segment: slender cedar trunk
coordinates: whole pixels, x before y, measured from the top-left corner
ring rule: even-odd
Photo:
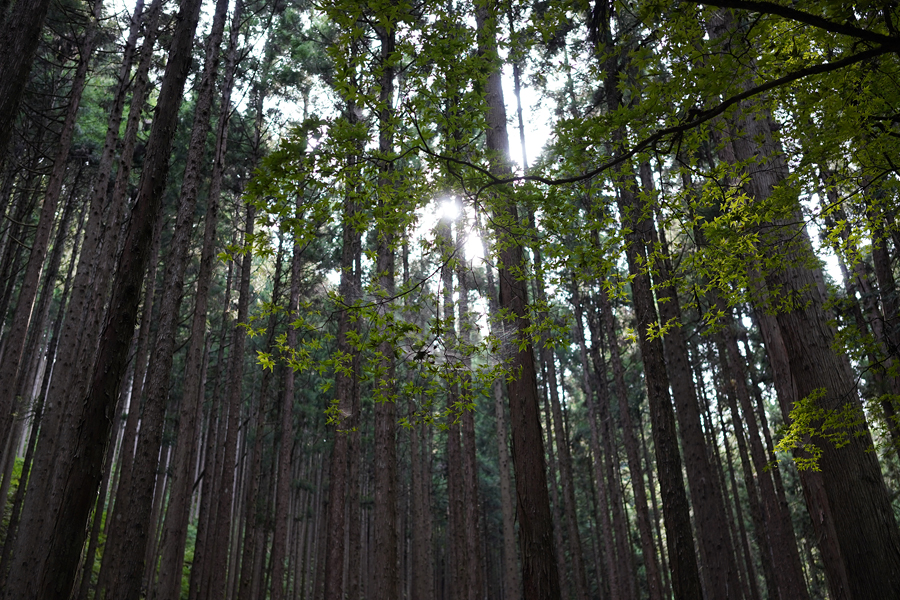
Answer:
[[[348,424],[350,430],[348,444],[348,480],[346,501],[348,509],[347,520],[347,573],[346,588],[348,598],[359,598],[361,593],[362,539],[362,502],[360,482],[362,456],[361,451],[361,435],[359,429],[361,418],[360,374],[361,354],[357,353],[350,359],[353,376],[350,401],[351,415]],[[361,270],[358,263],[359,253],[354,259],[354,287],[361,290]]]
[[[652,330],[659,325],[650,280],[643,267],[647,262],[647,251],[639,231],[649,231],[650,226],[646,216],[635,210],[634,192],[625,185],[619,188],[619,209],[624,218],[627,261],[632,278],[631,287],[639,334],[638,339],[644,366],[650,409],[651,424],[666,527],[666,538],[673,591],[676,599],[699,598],[703,595],[694,547],[689,511],[683,480],[680,453],[675,435],[675,416],[669,392],[669,383],[661,339],[651,336]]]
[[[547,453],[548,481],[550,493],[553,524],[554,542],[556,553],[555,557],[558,570],[561,575],[560,582],[561,598],[570,598],[569,580],[567,576],[568,571],[565,554],[565,545],[562,533],[562,518],[557,481],[558,465],[550,431],[552,427],[552,418],[545,385],[543,392],[544,404],[544,417],[547,424]],[[546,377],[542,380],[546,383]]]
[[[463,476],[467,507],[476,507],[473,516],[472,509],[466,522],[466,549],[470,596],[471,600],[480,600],[485,595],[485,579],[483,573],[484,561],[482,547],[483,535],[481,506],[478,482],[475,422],[474,410],[465,410],[462,415],[463,461],[464,471]],[[459,326],[463,368],[461,377],[462,397],[468,403],[473,401],[471,385],[471,360],[468,350],[471,346],[471,333],[474,326],[469,312],[467,275],[469,267],[463,259],[463,246],[466,233],[466,227],[461,216],[457,224],[456,252],[458,259],[456,268],[459,294]]]
[[[744,429],[744,421],[738,409],[736,398],[735,383],[729,371],[731,367],[720,339],[717,339],[717,344],[721,369],[719,380],[719,402],[727,404],[731,413],[731,420],[738,451],[756,543],[760,553],[762,568],[768,595],[774,599],[781,598],[776,572],[776,566],[770,546],[770,533],[765,517],[747,448],[746,435]]]
[[[410,438],[412,503],[411,553],[412,552],[411,586],[410,597],[425,600],[434,600],[433,557],[431,539],[431,525],[428,518],[431,508],[426,502],[426,487],[430,482],[430,473],[426,473],[426,461],[423,455],[425,453],[423,429],[426,425],[419,424],[420,418],[415,412],[415,405],[412,398],[409,398],[409,421],[414,425],[409,431]]]
[[[594,342],[590,352],[593,378],[597,392],[595,409],[601,441],[603,445],[604,465],[604,474],[607,484],[615,534],[615,544],[619,567],[620,585],[623,592],[630,598],[638,598],[635,578],[634,557],[629,539],[628,522],[624,510],[621,482],[615,465],[618,460],[610,414],[610,397],[607,380],[607,368],[603,355],[603,337],[599,322],[594,317],[589,317],[588,322]]]
[[[173,598],[180,587],[192,493],[195,484],[192,475],[198,437],[199,416],[202,408],[202,393],[201,376],[209,295],[217,244],[216,237],[222,181],[225,167],[229,117],[231,113],[231,97],[238,55],[238,38],[244,1],[238,0],[234,11],[221,98],[210,187],[205,214],[205,225],[191,326],[191,335],[185,361],[184,387],[179,416],[179,440],[175,451],[173,477],[173,490],[167,510],[163,534],[163,551],[158,585],[154,590],[157,598]]]
[[[379,346],[378,377],[376,383],[374,414],[375,421],[374,442],[374,596],[376,600],[389,600],[399,597],[400,592],[397,532],[397,510],[396,389],[394,355],[390,322],[386,320],[380,327],[383,340]],[[376,27],[381,44],[380,53],[381,76],[379,102],[379,150],[382,156],[391,156],[393,149],[393,111],[395,32],[391,24],[388,28]],[[386,319],[390,315],[394,288],[395,257],[393,248],[395,233],[388,224],[377,231],[376,271],[381,302],[380,315]],[[378,189],[378,207],[380,211],[391,211],[395,205],[392,190],[391,168],[389,163],[381,167]],[[380,223],[389,223],[389,219],[383,218]]]
[[[547,422],[553,433],[556,443],[565,520],[570,552],[576,599],[587,600],[588,592],[574,491],[572,464],[568,438],[565,432],[562,409],[560,404],[555,357],[548,339],[544,339],[539,351],[542,364],[546,366],[546,381],[550,406],[552,410],[552,420],[548,418]],[[543,279],[543,259],[540,246],[536,245],[533,250],[534,254],[534,263],[537,280],[535,284],[537,302],[542,305],[546,303],[545,285]],[[517,109],[524,160],[524,136],[522,121],[521,102],[517,92]],[[532,212],[529,216],[531,228],[536,230],[534,216]],[[563,552],[563,548],[558,548],[557,552]],[[560,584],[566,584],[565,577]],[[569,596],[563,590],[564,598]]]
[[[513,450],[516,478],[519,539],[522,561],[522,581],[524,596],[530,599],[558,599],[560,595],[559,575],[554,559],[552,525],[541,430],[533,347],[527,334],[530,324],[527,314],[527,284],[521,279],[525,263],[522,245],[507,233],[509,225],[518,230],[520,225],[515,202],[504,194],[493,199],[493,217],[498,224],[498,243],[500,306],[512,319],[508,324],[513,334],[504,343],[503,355],[508,358],[509,371],[518,375],[508,380]],[[496,19],[491,18],[494,6],[478,6],[476,11],[479,51],[486,59],[488,68],[485,84],[487,116],[486,148],[494,154],[490,170],[497,175],[509,173],[509,147],[499,61],[496,55]]]
[[[68,160],[75,132],[76,120],[97,35],[96,15],[92,15],[79,48],[79,61],[73,76],[65,118],[57,143],[58,147],[40,211],[39,218],[14,311],[10,330],[4,334],[3,360],[0,364],[0,440],[7,441],[14,417],[18,409],[15,397],[17,374],[22,368],[22,357],[29,326],[32,322],[32,313],[40,282],[51,234],[55,220],[57,207],[68,165]],[[97,3],[94,10],[99,10],[101,4]],[[0,138],[0,149],[4,146]]]
[[[73,244],[65,281],[49,343],[46,352],[47,367],[43,375],[41,386],[34,406],[31,427],[19,479],[20,483],[15,494],[7,527],[6,537],[0,555],[0,588],[5,588],[9,562],[13,559],[12,552],[15,547],[23,503],[28,486],[22,483],[29,481],[37,441],[42,422],[45,402],[52,373],[52,368],[63,324],[67,302],[71,289],[74,268],[79,251],[79,235],[84,216],[83,211]]]
[[[656,486],[653,481],[653,463],[651,460],[644,432],[643,418],[639,418],[638,426],[637,427],[640,437],[643,461],[646,466],[646,473],[650,498],[654,521],[655,533],[658,542],[661,571],[666,598],[672,595],[672,586],[669,567],[666,552],[666,543],[663,536],[661,520],[661,513],[656,495]]]
[[[594,386],[590,374],[589,355],[584,337],[583,306],[578,285],[573,278],[571,289],[575,320],[573,328],[576,343],[579,349],[582,372],[582,385],[588,410],[591,435],[591,450],[593,455],[594,477],[599,504],[598,510],[602,529],[603,553],[605,560],[605,566],[609,580],[609,593],[614,600],[629,597],[624,580],[625,574],[620,572],[620,566],[624,566],[625,557],[616,557],[616,539],[610,514],[611,506],[607,481],[603,470],[604,460],[597,407],[597,400],[594,396]]]
[[[703,433],[698,400],[691,372],[689,358],[683,330],[680,303],[671,268],[665,258],[655,263],[654,281],[658,286],[660,322],[667,324],[664,345],[667,366],[685,458],[685,465],[696,524],[700,538],[700,551],[704,566],[703,573],[707,581],[707,593],[716,598],[737,597],[741,594],[741,586],[725,513],[725,503],[717,487]],[[657,233],[653,219],[648,216],[637,231],[648,247],[657,242]],[[641,194],[633,194],[631,209],[635,215],[643,216],[649,209]],[[649,165],[644,162],[640,167],[642,185],[646,193],[652,193],[652,178]]]
[[[436,228],[436,240],[441,250],[442,309],[441,336],[444,341],[444,365],[446,382],[447,436],[446,454],[448,513],[447,534],[449,593],[453,598],[465,599],[469,597],[469,584],[466,539],[466,506],[462,446],[460,437],[461,403],[456,359],[457,343],[455,317],[455,309],[453,303],[453,248],[449,221],[443,219]]]
[[[652,526],[648,509],[647,496],[644,484],[639,449],[627,397],[627,387],[625,381],[625,370],[620,352],[614,317],[608,296],[602,292],[596,296],[599,305],[600,317],[603,323],[603,331],[608,344],[618,407],[618,413],[634,497],[638,528],[646,572],[650,600],[662,600],[663,594],[658,559],[653,540]]]
[[[267,425],[274,429],[274,425],[267,423],[269,390],[274,375],[272,369],[263,369],[259,392],[250,399],[249,417],[242,424],[243,439],[238,453],[240,457],[239,480],[235,493],[240,500],[235,501],[234,514],[240,515],[235,527],[238,535],[232,542],[229,558],[234,563],[240,563],[240,569],[229,569],[229,579],[235,578],[234,585],[229,584],[229,593],[236,593],[239,598],[254,598],[257,591],[261,586],[259,575],[261,570],[255,566],[265,560],[259,547],[265,538],[268,502],[265,492],[268,481],[269,470],[263,467],[264,442]],[[283,234],[280,232],[275,261],[271,303],[279,306],[282,286],[282,271],[284,253]],[[272,353],[279,319],[278,312],[274,312],[269,315],[263,351]]]
[[[218,0],[206,49],[206,61],[199,87],[193,126],[174,231],[170,244],[163,284],[163,292],[158,320],[159,326],[152,356],[141,422],[141,427],[129,486],[120,497],[122,534],[117,537],[117,545],[111,549],[116,560],[106,584],[107,596],[115,598],[136,598],[140,593],[144,559],[146,553],[155,554],[155,541],[149,532],[156,529],[152,521],[154,513],[154,483],[159,495],[165,485],[165,479],[156,476],[162,438],[171,370],[175,351],[177,327],[183,295],[184,275],[188,263],[195,208],[209,124],[220,46],[225,24],[228,0]]]
[[[726,326],[719,334],[727,356],[727,364],[732,371],[730,378],[747,427],[750,454],[757,474],[765,524],[765,529],[768,539],[779,597],[802,599],[808,597],[801,561],[789,513],[779,501],[769,467],[768,453],[764,449],[747,384],[746,361],[739,351],[733,329],[735,324],[727,311]]]
[[[746,569],[748,578],[748,590],[751,598],[757,599],[761,598],[756,572],[752,559],[752,554],[744,520],[742,504],[739,496],[730,444],[726,440],[724,446],[728,476],[733,493],[738,532],[742,546],[745,550]],[[718,412],[719,424],[724,437],[726,430],[721,405],[718,405]],[[764,563],[762,567],[766,568]]]
[[[227,406],[227,423],[222,447],[221,482],[217,492],[215,511],[216,525],[208,564],[212,577],[206,591],[206,598],[224,598],[227,580],[227,566],[232,525],[232,506],[234,498],[235,468],[237,460],[238,433],[242,401],[244,356],[246,329],[240,325],[247,323],[250,303],[250,281],[252,270],[252,254],[248,248],[243,255],[239,288],[237,319],[232,335],[226,396]],[[246,213],[245,240],[249,241],[253,236],[256,207],[248,203]]]
[[[30,533],[25,537],[20,537],[15,555],[18,563],[30,565],[32,576],[43,562],[40,553],[50,545],[54,523],[60,523],[55,515],[59,505],[67,495],[61,491],[67,477],[72,474],[66,449],[85,441],[77,427],[80,421],[75,412],[81,407],[75,398],[86,392],[90,369],[83,368],[85,364],[93,365],[97,341],[100,337],[100,315],[88,319],[88,310],[94,294],[106,296],[92,284],[91,273],[98,262],[111,262],[115,258],[114,248],[98,259],[104,215],[103,206],[106,196],[105,184],[102,193],[95,191],[92,199],[81,251],[58,347],[58,351],[47,396],[40,443],[36,448],[32,476],[28,483],[31,497],[54,499],[50,504],[31,502],[25,504],[21,521]],[[130,121],[123,150],[123,159],[129,150],[128,140],[135,138],[150,61],[161,0],[154,0],[148,19],[148,33],[142,58],[137,74]],[[85,356],[82,351],[83,346],[91,350]],[[111,394],[108,401],[113,402],[117,395]],[[117,222],[110,226],[118,232]]]
[[[492,389],[494,401],[496,437],[497,441],[499,482],[503,537],[502,558],[503,588],[507,596],[518,600],[522,596],[515,536],[515,506],[512,493],[513,483],[510,473],[510,463],[507,422],[502,381],[499,377],[493,382]],[[499,313],[499,306],[493,270],[490,265],[486,265],[489,309],[492,335],[497,336],[502,329]],[[478,222],[477,227],[485,256],[490,256],[486,234]]]
[[[35,52],[40,42],[42,28],[51,0],[25,0],[15,2],[11,11],[7,15],[5,5],[2,13],[6,16],[0,27],[0,82],[0,164],[5,162],[8,146],[13,134],[15,121],[31,68]]]
[[[190,64],[192,43],[201,5],[200,0],[185,0],[181,7],[181,17],[175,30],[149,141],[137,199],[119,263],[117,280],[110,304],[110,316],[101,338],[100,348],[89,391],[81,406],[81,414],[77,416],[72,446],[59,448],[70,456],[59,495],[46,499],[60,508],[51,511],[55,516],[42,556],[26,547],[16,554],[24,559],[13,569],[16,574],[6,592],[8,597],[55,596],[69,595],[76,572],[85,529],[99,484],[119,387],[136,319],[141,289],[148,261],[154,225],[160,213],[177,113]],[[33,544],[42,542],[41,534],[20,536],[19,540],[28,540]]]
[[[289,362],[285,365],[280,418],[277,471],[276,479],[273,541],[271,553],[272,573],[271,596],[273,600],[280,600],[284,598],[285,551],[288,540],[288,525],[287,521],[290,497],[291,461],[291,452],[294,444],[293,415],[294,393],[294,366]],[[286,347],[288,351],[295,350],[297,346],[297,330],[292,324],[298,317],[300,290],[302,275],[302,247],[295,239],[293,249],[287,319]],[[302,219],[301,198],[297,197],[296,218]]]
[[[314,587],[314,597],[320,597],[326,600],[342,600],[344,593],[343,577],[344,569],[346,499],[348,472],[348,447],[347,418],[353,415],[352,400],[355,376],[355,370],[342,368],[335,371],[335,398],[337,411],[333,433],[333,442],[329,470],[329,488],[326,506],[327,515],[320,527],[317,549],[321,552],[317,561],[317,575]],[[338,307],[338,330],[335,342],[337,354],[342,357],[349,357],[353,365],[353,358],[358,352],[352,343],[354,328],[350,311],[359,294],[353,271],[355,258],[361,249],[360,235],[354,224],[357,208],[355,194],[348,192],[344,198],[342,231],[341,278],[338,289],[342,306]],[[358,122],[357,106],[348,102],[347,117],[351,125]]]
[[[194,551],[194,559],[190,570],[189,591],[189,600],[197,600],[200,596],[201,591],[206,589],[206,582],[204,578],[212,552],[210,546],[215,530],[215,517],[212,505],[220,479],[217,472],[222,459],[219,451],[222,447],[223,431],[225,420],[224,407],[220,407],[220,395],[221,383],[224,377],[225,351],[226,341],[229,332],[232,286],[234,262],[229,262],[226,279],[220,329],[218,333],[219,348],[217,354],[215,382],[210,405],[208,411],[205,446],[202,467],[193,484],[194,489],[199,483],[201,487],[198,505],[198,520]]]

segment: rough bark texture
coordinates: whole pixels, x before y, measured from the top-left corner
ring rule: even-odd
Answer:
[[[16,552],[17,557],[38,559],[27,564],[18,563],[13,569],[16,574],[6,591],[8,598],[65,596],[70,593],[76,572],[86,526],[99,484],[118,392],[136,319],[141,289],[149,257],[153,228],[160,212],[176,118],[190,64],[192,43],[201,5],[200,0],[184,0],[172,42],[148,144],[137,200],[129,227],[110,306],[110,316],[101,338],[100,348],[89,391],[83,403],[76,427],[78,433],[71,448],[62,448],[72,459],[64,479],[60,495],[47,500],[60,504],[48,542],[40,553]],[[38,544],[43,540],[24,535],[19,537]]]
[[[625,186],[619,190],[619,205],[621,213],[626,215],[626,253],[632,278],[631,286],[641,352],[648,394],[652,432],[666,528],[666,539],[673,592],[676,599],[700,598],[703,594],[694,547],[689,510],[682,474],[681,458],[676,437],[675,417],[669,392],[669,385],[661,339],[651,336],[652,331],[659,323],[654,305],[650,281],[642,266],[647,262],[647,251],[640,236],[635,231],[640,228],[647,230],[648,226],[633,209],[632,192]]]
[[[230,100],[237,61],[237,40],[244,2],[238,0],[233,16],[217,131],[209,194],[207,198],[204,232],[191,326],[191,335],[185,361],[184,389],[179,414],[179,439],[175,450],[172,493],[168,507],[163,536],[164,543],[159,579],[155,592],[158,598],[173,598],[180,587],[191,499],[194,483],[193,477],[195,454],[198,447],[198,429],[202,398],[201,374],[203,362],[209,293],[216,251],[216,232],[227,138],[228,121],[232,109]]]
[[[602,292],[597,296],[606,339],[609,346],[620,422],[633,491],[641,545],[647,576],[650,600],[662,600],[663,594],[658,559],[653,541],[652,530],[637,439],[634,432],[634,427],[627,401],[627,388],[625,382],[625,370],[623,365],[616,332],[614,315],[607,295]]]
[[[17,407],[17,402],[15,398],[17,374],[22,369],[22,357],[29,325],[32,321],[32,312],[38,289],[64,179],[67,171],[69,155],[75,131],[76,120],[97,35],[95,18],[91,19],[79,49],[79,61],[73,77],[65,119],[57,142],[58,148],[44,195],[37,226],[17,299],[10,330],[4,333],[2,361],[0,365],[0,440],[7,440]],[[0,153],[4,144],[0,133]]]
[[[498,232],[500,306],[512,319],[506,325],[513,334],[504,342],[503,355],[508,361],[508,370],[516,375],[508,380],[513,450],[518,501],[519,541],[522,564],[522,583],[524,596],[531,600],[556,599],[560,597],[559,575],[554,559],[552,523],[547,485],[533,349],[527,333],[530,324],[527,312],[527,287],[521,276],[524,261],[523,248],[500,227]],[[497,46],[495,32],[488,29],[487,21],[492,12],[490,7],[478,7],[477,12],[479,35],[479,51],[487,56],[489,67],[486,85],[487,121],[486,146],[494,154],[492,169],[495,173],[509,173],[508,142],[505,106],[495,50]],[[502,196],[495,199],[494,218],[499,223],[518,226],[519,220],[516,205]]]

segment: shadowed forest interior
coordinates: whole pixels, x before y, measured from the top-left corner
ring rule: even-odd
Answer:
[[[896,3],[791,0],[0,0],[0,599],[607,600],[863,600],[900,598],[900,224],[900,9]]]

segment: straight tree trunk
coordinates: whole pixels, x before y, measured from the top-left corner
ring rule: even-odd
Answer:
[[[273,600],[282,600],[285,596],[284,574],[285,550],[287,543],[288,525],[287,521],[290,496],[291,464],[291,453],[294,443],[293,424],[294,384],[294,366],[289,362],[285,367],[280,420],[280,437],[278,447],[278,456],[275,495],[275,507],[273,541],[271,553],[272,575],[271,596]],[[286,336],[286,347],[291,350],[297,349],[297,333],[295,327],[291,324],[298,316],[302,270],[302,246],[295,240],[293,246],[289,299],[287,311],[288,325]],[[298,219],[302,218],[301,200],[298,198],[296,211]]]
[[[572,280],[572,301],[575,318],[573,329],[575,340],[579,350],[582,373],[582,384],[589,416],[594,471],[593,475],[599,504],[598,511],[602,530],[603,552],[609,584],[610,597],[614,600],[629,598],[624,579],[627,575],[620,572],[620,567],[625,565],[625,557],[616,557],[616,539],[610,514],[611,504],[609,490],[603,468],[605,458],[602,446],[598,413],[596,406],[598,400],[594,396],[593,383],[591,379],[588,351],[584,337],[583,308],[581,296],[576,281]]]
[[[378,349],[379,359],[377,380],[375,384],[374,429],[374,566],[374,599],[389,600],[400,597],[399,564],[397,530],[397,511],[396,389],[394,354],[390,321],[379,326],[383,337]],[[392,23],[376,29],[381,44],[379,61],[381,73],[379,103],[379,150],[382,156],[391,156],[393,151],[393,117],[394,77],[395,31]],[[376,230],[377,241],[376,270],[382,309],[381,316],[387,318],[390,314],[395,285],[394,281],[395,259],[393,248],[395,233],[388,224]],[[378,210],[391,212],[396,206],[392,191],[391,167],[389,163],[381,168],[378,190]],[[388,219],[379,219],[379,223],[391,223]]]
[[[647,264],[647,251],[638,230],[649,230],[647,218],[634,210],[634,192],[623,186],[619,190],[619,210],[625,217],[626,254],[632,279],[631,286],[638,332],[638,340],[644,366],[657,468],[661,491],[663,513],[666,526],[666,540],[673,592],[676,599],[700,598],[703,594],[694,547],[688,504],[682,477],[681,459],[676,437],[674,412],[669,394],[669,383],[661,339],[652,335],[652,330],[659,325],[650,280],[642,265]]]
[[[184,386],[179,416],[180,441],[176,444],[173,475],[173,491],[167,510],[163,534],[163,552],[156,598],[174,598],[181,585],[184,556],[192,493],[194,488],[193,467],[199,434],[198,427],[203,398],[201,380],[209,295],[217,244],[216,237],[222,181],[225,168],[229,118],[232,109],[230,101],[238,58],[238,37],[244,4],[242,0],[237,0],[233,15],[218,121],[210,187],[206,206],[204,235],[191,324],[191,335],[185,360]]]
[[[355,374],[338,368],[335,373],[335,394],[338,412],[334,426],[333,444],[330,462],[329,489],[327,503],[327,516],[320,531],[320,542],[317,547],[321,553],[318,563],[314,597],[321,597],[327,600],[343,600],[346,501],[349,433],[343,431],[346,427],[346,419],[352,415],[352,400]],[[341,356],[353,357],[357,352],[352,346],[353,326],[350,311],[358,295],[353,271],[354,261],[360,247],[360,238],[355,229],[354,221],[357,210],[355,201],[350,193],[344,198],[342,231],[341,278],[338,291],[343,306],[339,308],[336,350]],[[357,108],[354,103],[349,103],[347,109],[348,119],[352,125],[358,121]],[[318,591],[321,583],[322,592]]]
[[[503,588],[508,596],[517,600],[522,597],[520,574],[518,567],[518,557],[516,546],[515,509],[512,490],[514,484],[510,475],[510,462],[505,400],[501,378],[497,378],[492,386],[495,414],[495,424],[498,454],[498,466],[501,510],[503,534],[502,568],[503,578]],[[488,301],[491,320],[491,334],[497,336],[503,330],[499,312],[499,306],[493,270],[490,265],[486,265],[487,280],[489,293]],[[486,234],[478,223],[477,227],[480,235],[485,256],[490,256]]]
[[[527,287],[518,274],[524,267],[524,254],[520,243],[506,234],[506,226],[520,227],[516,204],[507,197],[494,198],[493,217],[502,226],[498,227],[500,307],[513,317],[510,325],[513,334],[504,344],[503,355],[509,357],[508,369],[519,376],[508,380],[511,422],[518,505],[519,539],[522,561],[522,585],[525,598],[537,600],[560,598],[559,576],[554,559],[552,525],[541,430],[533,347],[526,333],[530,325],[527,313]],[[492,160],[491,172],[501,176],[509,173],[509,146],[498,58],[495,53],[496,33],[487,22],[496,23],[494,6],[478,7],[476,12],[478,31],[479,51],[489,64],[485,90],[487,110],[486,148],[498,157]]]
[[[65,119],[57,141],[58,148],[45,192],[38,222],[15,307],[10,331],[4,335],[3,359],[0,363],[0,439],[5,444],[11,429],[19,401],[15,398],[17,375],[22,368],[22,355],[37,293],[52,231],[56,216],[56,211],[68,165],[68,160],[75,132],[76,120],[97,35],[96,15],[92,15],[79,48],[79,61],[73,77]],[[0,133],[0,149],[5,146]],[[101,8],[98,2],[94,10]]]
[[[151,131],[136,203],[126,237],[125,249],[119,261],[118,275],[110,305],[110,317],[101,337],[100,348],[90,387],[75,427],[78,433],[71,448],[59,448],[71,457],[60,494],[53,498],[42,499],[51,503],[54,518],[45,541],[43,530],[19,536],[19,541],[28,540],[27,545],[16,550],[17,564],[6,592],[8,598],[64,596],[70,593],[76,573],[86,525],[99,484],[118,392],[136,319],[141,289],[148,261],[154,225],[160,213],[176,119],[191,58],[191,49],[201,4],[200,0],[183,0],[181,18],[176,27],[157,103],[157,111]]]
[[[625,371],[618,343],[614,317],[608,296],[601,292],[597,297],[605,337],[609,346],[620,423],[633,492],[641,545],[647,577],[650,600],[662,600],[663,596],[658,560],[653,540],[652,526],[648,509],[646,490],[644,486],[639,450],[627,398],[627,389],[625,381]]]
[[[237,319],[232,335],[227,388],[227,423],[222,451],[221,484],[218,489],[215,509],[216,523],[209,564],[212,578],[207,589],[206,598],[223,598],[225,594],[229,544],[231,539],[232,519],[232,506],[234,498],[235,468],[237,462],[238,434],[242,400],[243,382],[244,352],[246,340],[246,329],[240,325],[248,322],[250,295],[250,280],[252,272],[252,254],[248,248],[243,255],[239,291]],[[245,240],[249,241],[253,236],[256,207],[252,203],[247,205],[245,232]]]

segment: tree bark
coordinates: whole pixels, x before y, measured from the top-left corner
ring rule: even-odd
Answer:
[[[552,526],[541,429],[533,348],[527,332],[530,325],[527,313],[527,287],[519,275],[525,265],[522,246],[507,234],[505,227],[498,227],[500,307],[511,316],[510,328],[513,335],[504,342],[503,355],[509,359],[508,370],[518,375],[508,382],[518,505],[519,539],[522,561],[522,581],[524,596],[536,600],[560,598],[559,576],[554,559]],[[496,33],[488,28],[487,20],[492,17],[493,7],[478,7],[476,13],[478,28],[479,52],[487,58],[489,67],[486,84],[487,124],[486,147],[497,156],[492,160],[491,169],[496,175],[510,172],[508,161],[509,146],[498,58],[495,53]],[[494,200],[493,216],[497,222],[518,228],[519,220],[516,205],[510,198],[501,196]]]

